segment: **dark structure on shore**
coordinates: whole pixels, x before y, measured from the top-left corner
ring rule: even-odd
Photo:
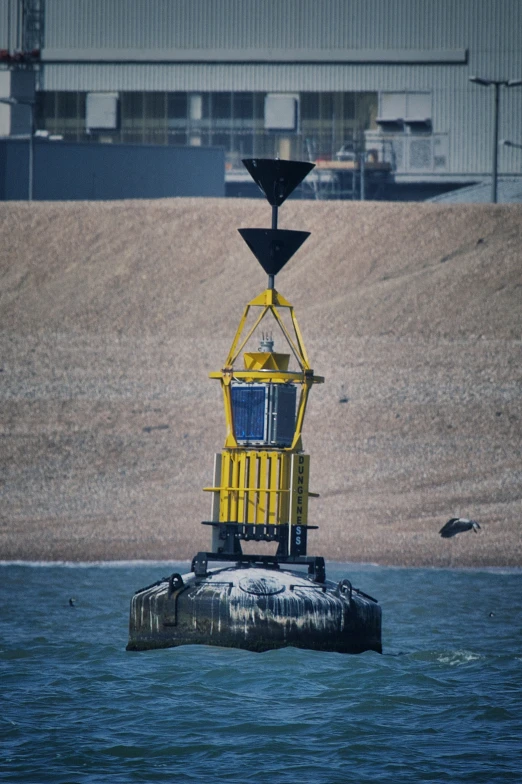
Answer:
[[[187,197],[225,197],[224,173],[225,169],[224,151],[216,147],[183,147],[134,144],[91,144],[82,142],[55,141],[44,138],[0,138],[0,201],[28,199],[38,201],[93,201],[106,200]]]

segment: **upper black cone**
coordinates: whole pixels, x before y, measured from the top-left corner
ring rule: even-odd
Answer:
[[[262,229],[248,228],[238,230],[241,235],[268,275],[276,275],[310,235],[310,232],[273,229]]]
[[[243,159],[243,163],[253,179],[263,192],[271,206],[280,206],[313,168],[315,164],[307,162],[275,159]]]

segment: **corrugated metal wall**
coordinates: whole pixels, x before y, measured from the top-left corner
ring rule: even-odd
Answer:
[[[473,47],[483,52],[492,48],[519,49],[522,24],[521,0],[382,0],[88,0],[46,0],[46,48],[223,48],[371,48],[394,49]]]
[[[490,171],[493,118],[493,90],[469,83],[471,73],[490,78],[522,78],[522,0],[327,0],[88,0],[46,0],[45,53],[72,59],[70,63],[45,64],[43,85],[45,90],[290,91],[386,91],[430,90],[433,97],[433,131],[449,134],[449,163],[452,174],[484,174]],[[216,50],[217,61],[222,53],[241,49],[279,52],[292,50],[373,49],[377,54],[385,50],[411,50],[467,49],[469,62],[460,64],[363,64],[191,63],[168,63],[168,52],[186,50],[188,58],[195,49]],[[522,87],[501,90],[500,136],[522,144]],[[122,60],[144,50],[165,51],[163,63],[102,63],[103,53],[123,49]],[[500,148],[499,171],[521,173],[522,155],[514,148]],[[93,62],[73,62],[79,51],[85,56],[93,55]]]
[[[20,0],[0,0],[0,49],[13,50],[20,47],[21,43],[21,24],[22,18]]]

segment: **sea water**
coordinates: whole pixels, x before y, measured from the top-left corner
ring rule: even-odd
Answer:
[[[137,653],[126,652],[129,603],[133,591],[175,571],[188,571],[188,564],[144,564],[106,565],[0,564],[0,781],[28,784],[87,784],[145,782],[232,784],[335,784],[375,782],[522,782],[522,572],[510,570],[429,570],[326,564],[329,579],[351,578],[353,584],[379,599],[383,610],[383,655],[370,652],[355,656],[293,649],[262,653],[198,646]]]

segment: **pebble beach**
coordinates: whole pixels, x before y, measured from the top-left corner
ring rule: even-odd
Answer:
[[[271,214],[264,200],[161,199],[152,201],[0,203],[0,413],[0,561],[187,560],[208,545],[209,494],[201,489],[211,484],[214,453],[221,450],[225,434],[220,385],[207,374],[222,367],[244,306],[265,288],[266,276],[236,230],[242,227],[269,227]],[[522,316],[522,205],[446,205],[307,201],[290,200],[280,209],[280,227],[313,233],[276,279],[276,288],[294,305],[313,368],[326,382],[312,391],[304,431],[304,448],[311,456],[311,489],[321,496],[310,500],[310,552],[332,560],[403,566],[464,567],[517,567],[522,565]],[[450,516],[474,517],[482,528],[445,541],[437,533]],[[277,351],[285,347],[274,331]]]

